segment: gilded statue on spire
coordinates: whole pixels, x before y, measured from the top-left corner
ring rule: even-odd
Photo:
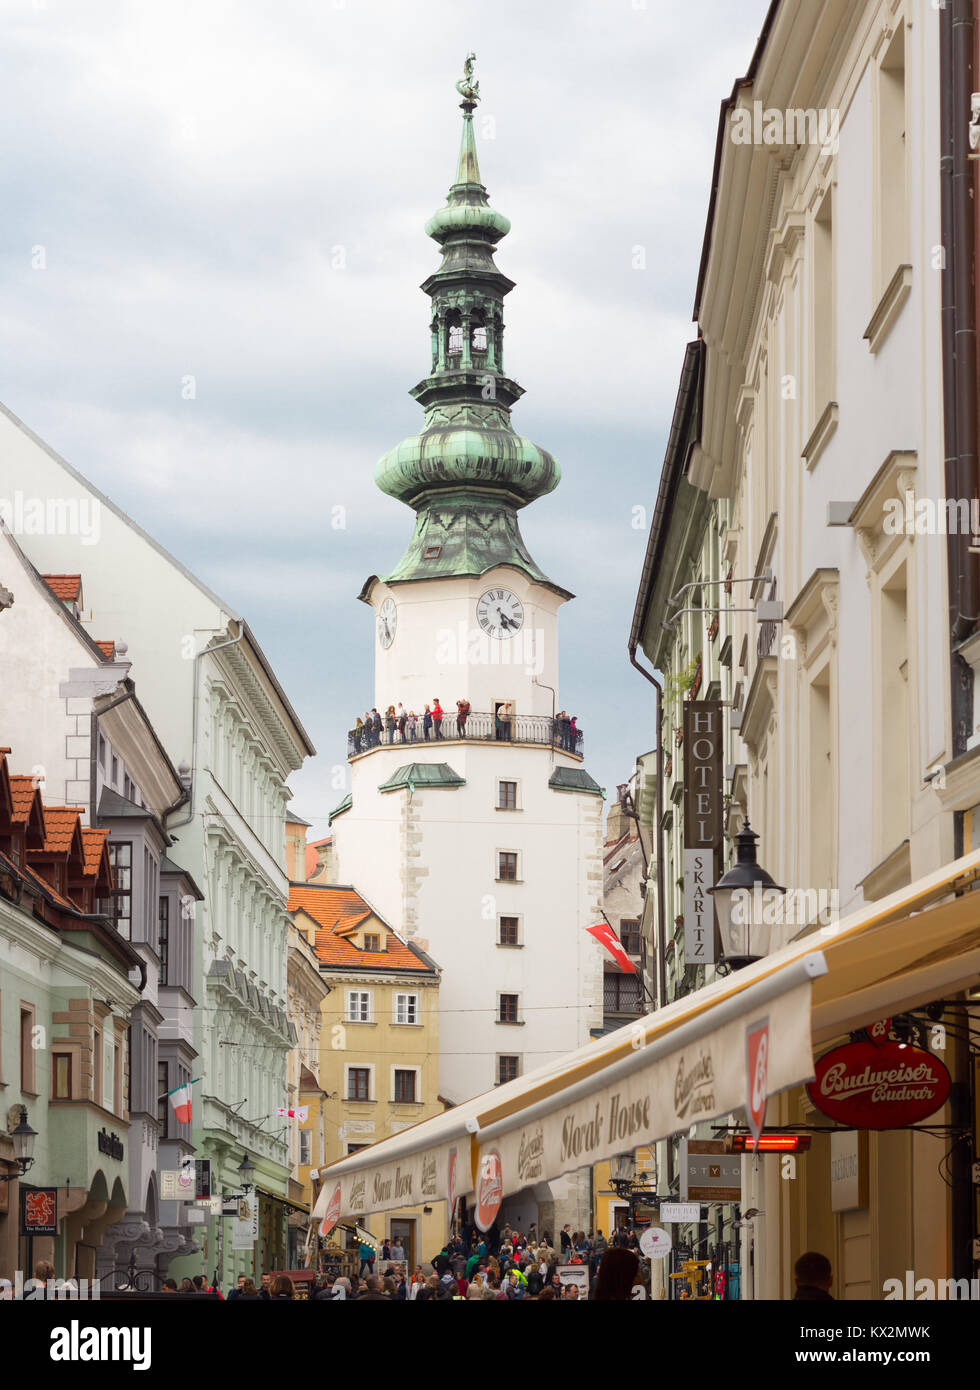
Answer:
[[[466,102],[476,103],[480,100],[479,91],[479,81],[472,82],[474,61],[476,56],[474,52],[470,52],[467,56],[464,63],[464,76],[456,82],[456,89]]]

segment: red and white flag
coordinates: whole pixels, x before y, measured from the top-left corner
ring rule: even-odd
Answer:
[[[169,1101],[175,1113],[176,1122],[189,1125],[192,1121],[192,1105],[190,1084],[186,1084],[169,1092]]]
[[[588,933],[593,935],[609,952],[625,972],[636,973],[636,966],[624,950],[619,940],[608,923],[603,922],[594,926],[587,928]]]
[[[278,1107],[275,1111],[275,1117],[283,1117],[296,1118],[303,1124],[307,1119],[309,1106],[297,1107],[299,1108],[283,1107]]]

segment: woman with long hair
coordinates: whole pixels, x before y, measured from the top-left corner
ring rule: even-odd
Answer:
[[[632,1297],[632,1289],[639,1267],[638,1257],[633,1250],[622,1247],[613,1247],[604,1252],[594,1284],[593,1301],[630,1301]]]
[[[280,1274],[273,1279],[270,1289],[270,1300],[294,1299],[296,1297],[295,1290],[292,1280],[284,1274]]]

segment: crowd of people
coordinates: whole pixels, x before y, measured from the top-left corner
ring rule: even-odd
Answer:
[[[474,1227],[450,1239],[424,1268],[420,1263],[409,1269],[403,1246],[396,1240],[384,1241],[379,1249],[366,1243],[359,1246],[359,1274],[322,1276],[306,1293],[315,1301],[523,1301],[632,1300],[634,1287],[642,1279],[636,1235],[618,1231],[609,1243],[600,1231],[588,1234],[564,1226],[556,1246],[547,1230],[539,1233],[533,1223],[525,1234],[508,1226],[484,1234]],[[217,1294],[228,1301],[289,1301],[300,1295],[288,1274],[263,1275],[257,1283],[243,1274],[225,1296],[201,1275],[179,1281],[164,1279],[163,1291],[178,1295]],[[580,1280],[572,1271],[582,1270]]]
[[[406,709],[402,703],[388,706],[382,714],[376,707],[357,717],[354,727],[349,730],[349,740],[355,755],[378,746],[422,742],[439,741],[446,737],[463,739],[467,737],[467,723],[471,710],[470,704],[466,699],[457,700],[455,715],[449,715],[447,730],[443,728],[447,715],[437,696],[425,705],[421,714]],[[575,717],[563,710],[552,720],[552,741],[564,751],[579,752],[583,735]],[[492,727],[488,726],[479,736],[504,741],[512,740],[513,714],[509,702],[500,702],[495,708]]]

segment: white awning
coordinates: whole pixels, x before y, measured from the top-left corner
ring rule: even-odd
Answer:
[[[689,1129],[692,1124],[743,1109],[748,1104],[747,1032],[765,1018],[769,1024],[767,1096],[813,1077],[813,1041],[824,1043],[875,1020],[980,984],[980,895],[970,891],[980,880],[979,850],[759,961],[536,1070],[320,1170],[323,1187],[313,1214],[322,1217],[338,1188],[342,1218],[473,1193],[482,1156],[498,1155],[504,1194]]]

